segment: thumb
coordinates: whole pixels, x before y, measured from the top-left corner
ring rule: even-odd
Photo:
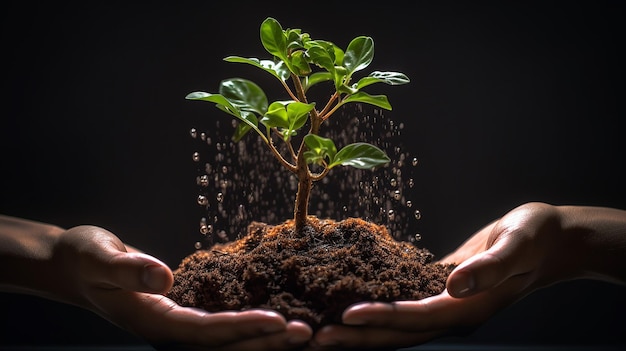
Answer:
[[[523,252],[527,251],[522,247],[526,244],[518,242],[512,243],[510,237],[501,239],[489,249],[473,256],[463,262],[457,267],[453,271],[448,277],[446,287],[450,296],[459,298],[471,296],[483,291],[496,287],[511,277],[529,272]]]
[[[116,287],[132,291],[152,293],[164,293],[170,290],[173,284],[173,275],[169,267],[159,260],[146,254],[140,253],[133,253],[119,252],[110,258],[108,271],[104,277],[105,282]]]

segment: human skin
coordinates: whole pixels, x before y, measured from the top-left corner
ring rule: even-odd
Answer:
[[[458,265],[448,277],[445,291],[438,295],[417,301],[399,301],[391,303],[369,302],[355,304],[343,312],[343,325],[326,326],[316,333],[311,343],[311,348],[329,350],[342,349],[393,349],[420,344],[440,336],[480,325],[497,312],[523,298],[532,292],[560,282],[578,279],[594,279],[626,286],[626,211],[612,208],[584,206],[554,206],[546,203],[532,202],[517,207],[498,220],[491,222],[473,235],[453,252],[442,259],[440,263],[452,263]]]
[[[159,260],[125,244],[114,234],[98,226],[83,225],[66,230],[53,225],[7,216],[0,215],[0,265],[14,268],[0,270],[0,291],[27,294],[78,306],[94,312],[114,324],[144,339],[158,349],[191,350],[288,350],[300,348],[308,342],[312,335],[312,329],[303,322],[295,321],[286,322],[283,316],[273,311],[263,310],[210,313],[198,309],[182,307],[164,296],[173,284],[173,276],[169,267]]]

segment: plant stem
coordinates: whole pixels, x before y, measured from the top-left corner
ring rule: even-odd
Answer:
[[[294,214],[295,230],[300,235],[307,221],[309,200],[312,187],[313,178],[304,155],[304,151],[306,147],[304,142],[302,142],[297,153],[296,168],[296,174],[298,181],[298,186],[295,203]],[[310,112],[311,125],[309,133],[318,135],[322,121],[315,109]],[[301,101],[307,102],[301,82],[297,76],[292,75],[296,91]]]
[[[296,168],[296,173],[298,180],[298,187],[296,195],[294,215],[296,232],[300,233],[302,228],[306,225],[308,210],[309,199],[312,187],[313,177],[308,167],[304,153],[305,145],[303,141],[298,152]],[[311,127],[310,134],[318,134],[321,123],[321,119],[315,111],[311,111]],[[319,176],[320,178],[324,176]]]
[[[308,213],[308,206],[310,194],[312,187],[312,179],[305,159],[302,152],[300,152],[297,161],[297,170],[298,186],[296,195],[294,215],[295,227],[296,231],[299,235],[306,224]]]

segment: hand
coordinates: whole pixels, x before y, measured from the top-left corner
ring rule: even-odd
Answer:
[[[5,277],[0,275],[0,286],[6,290],[29,293],[71,304],[93,311],[114,324],[144,339],[158,349],[198,350],[287,350],[300,347],[308,342],[312,335],[311,328],[304,323],[295,321],[288,322],[279,314],[273,311],[257,310],[234,312],[209,313],[198,309],[181,307],[171,300],[162,295],[170,289],[173,283],[172,272],[164,263],[131,247],[127,246],[109,231],[93,226],[79,226],[66,231],[60,228],[0,216],[0,228],[4,230],[2,240],[10,250],[2,255],[16,261],[23,270],[17,277]],[[25,239],[29,233],[37,231],[46,235],[32,235],[30,241]],[[27,248],[34,248],[33,253],[23,254]],[[21,234],[11,236],[4,233]],[[23,256],[38,258],[34,260]]]
[[[126,252],[126,246],[113,234],[101,228],[89,226],[81,226],[69,230],[60,236],[56,251],[66,264],[66,268],[72,280],[71,291],[81,292],[78,296],[68,291],[68,295],[75,295],[75,300],[113,323],[142,337],[159,348],[192,349],[210,348],[214,350],[228,349],[247,350],[274,350],[289,349],[308,341],[312,331],[306,324],[297,322],[287,323],[281,315],[272,311],[254,310],[242,312],[232,312],[210,313],[196,309],[181,307],[171,300],[161,295],[171,288],[173,280],[172,272],[165,264],[150,256],[136,252]]]
[[[448,278],[446,290],[439,295],[417,301],[400,301],[392,303],[362,303],[351,306],[343,314],[343,325],[326,326],[314,336],[313,345],[332,345],[343,348],[396,348],[416,345],[447,334],[453,334],[478,326],[500,310],[522,298],[534,290],[565,280],[580,278],[602,279],[623,284],[626,278],[619,268],[624,266],[624,247],[626,227],[626,212],[607,208],[566,206],[558,207],[540,203],[529,203],[514,209],[499,220],[488,225],[476,233],[455,251],[442,259],[440,263],[453,263],[458,265]],[[595,250],[593,255],[589,255],[588,250]]]

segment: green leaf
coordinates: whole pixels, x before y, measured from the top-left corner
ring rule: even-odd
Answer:
[[[301,29],[287,29],[283,31],[286,38],[287,46],[287,51],[292,51],[302,49],[304,49],[307,42],[310,41],[310,37],[308,33],[302,33]]]
[[[364,69],[372,62],[374,54],[374,43],[372,37],[360,36],[353,39],[346,50],[343,62],[343,66],[349,71],[348,75],[351,76],[355,72]]]
[[[303,83],[304,90],[306,91],[311,87],[319,83],[327,81],[332,80],[332,76],[331,73],[327,72],[315,72],[306,78]]]
[[[238,123],[236,127],[232,137],[233,141],[237,142],[241,140],[249,131],[253,129],[252,125],[256,126],[258,125],[258,121],[255,115],[250,112],[244,111],[241,118],[246,120],[250,123]]]
[[[305,153],[305,157],[308,163],[319,163],[321,164],[324,159],[328,158],[329,161],[333,160],[337,152],[336,146],[332,140],[327,138],[324,138],[314,134],[309,134],[304,137],[304,141],[306,145],[309,150]]]
[[[293,101],[280,101],[271,103],[267,111],[262,118],[260,122],[269,128],[288,128],[289,126],[287,111],[285,106]]]
[[[390,161],[389,157],[382,150],[375,146],[367,143],[354,143],[346,146],[337,153],[328,167],[331,168],[338,165],[349,166],[361,169],[369,169],[386,164]]]
[[[382,108],[389,110],[393,110],[385,95],[370,95],[364,92],[359,92],[348,96],[342,101],[341,105],[352,102],[359,102],[366,103]]]
[[[252,65],[261,69],[271,74],[275,77],[283,81],[285,81],[290,77],[290,73],[283,61],[275,62],[271,60],[260,60],[256,58],[247,58],[236,56],[229,56],[223,59],[226,61],[233,63],[243,63]]]
[[[235,106],[227,99],[223,96],[219,94],[214,94],[203,92],[193,92],[188,94],[185,98],[189,100],[195,100],[211,102],[223,107],[223,111],[228,113],[238,118],[242,117],[241,116],[241,112],[239,108]]]
[[[397,72],[386,72],[374,71],[370,75],[359,80],[355,87],[358,89],[361,89],[366,86],[376,83],[380,82],[385,83],[389,85],[400,85],[409,83],[410,81],[408,77],[405,74]]]
[[[257,113],[258,115],[262,115],[266,112],[268,103],[267,98],[263,90],[255,83],[246,79],[236,78],[224,80],[220,83],[219,93],[240,109]]]
[[[269,106],[268,110],[261,120],[264,125],[269,128],[280,128],[284,129],[283,136],[286,141],[292,136],[294,131],[302,128],[308,119],[308,114],[315,107],[315,103],[307,104],[290,100],[288,101],[282,101],[274,102]]]
[[[273,18],[269,17],[261,23],[260,36],[262,44],[266,50],[268,52],[274,56],[279,57],[282,61],[287,61],[287,40],[283,30],[279,22]]]
[[[267,144],[268,140],[258,127],[256,118],[250,111],[242,111],[234,104],[222,95],[203,92],[192,92],[186,96],[186,99],[211,102],[215,103],[217,108],[237,118],[259,134]]]
[[[310,75],[312,71],[310,66],[305,57],[303,51],[296,51],[291,54],[290,59],[291,64],[290,66],[295,74],[299,76],[305,76]]]
[[[330,72],[334,72],[335,61],[335,57],[333,48],[332,43],[323,42],[327,45],[321,45],[322,43],[314,42],[318,45],[314,45],[308,48],[307,52],[307,56],[311,63]]]

